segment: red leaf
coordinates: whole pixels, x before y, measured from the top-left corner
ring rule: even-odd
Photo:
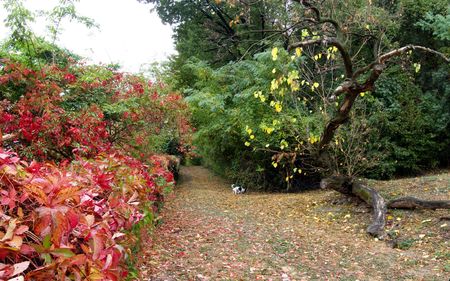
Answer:
[[[101,252],[104,248],[104,243],[102,235],[101,235],[97,232],[92,235],[92,244],[93,254],[92,258],[93,260],[97,260],[99,257],[101,253]]]

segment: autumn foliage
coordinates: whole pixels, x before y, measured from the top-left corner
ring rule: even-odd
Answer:
[[[9,61],[2,61],[0,65],[0,91],[2,100],[0,106],[0,133],[8,137],[0,151],[0,202],[0,280],[123,280],[127,275],[126,261],[137,241],[133,228],[141,222],[151,223],[164,197],[165,191],[174,185],[174,177],[168,164],[173,157],[165,156],[164,143],[168,142],[175,143],[177,154],[181,156],[189,152],[191,127],[188,120],[187,108],[180,96],[174,93],[165,93],[164,86],[146,81],[143,77],[117,72],[104,66],[87,66],[73,62],[64,68],[53,65],[46,65],[38,69],[31,69],[23,65]]]
[[[0,126],[2,134],[15,134],[16,145],[22,156],[30,158],[62,160],[79,155],[90,157],[107,150],[114,146],[118,146],[139,157],[148,157],[154,152],[145,150],[154,143],[176,139],[179,144],[178,149],[179,154],[187,153],[189,145],[191,128],[189,121],[189,116],[187,107],[179,94],[173,93],[164,93],[163,86],[146,81],[143,77],[125,74],[100,66],[86,66],[75,64],[62,68],[53,65],[45,66],[38,70],[32,70],[22,65],[6,61],[0,74],[0,89],[4,97],[0,110]],[[162,141],[157,138],[167,138]]]
[[[162,200],[163,189],[174,182],[171,174],[156,167],[155,173],[149,173],[149,167],[133,158],[116,153],[100,155],[92,159],[78,159],[67,165],[57,167],[49,163],[26,162],[21,160],[14,153],[2,151],[0,155],[1,187],[2,218],[0,228],[0,259],[7,262],[0,270],[0,278],[10,278],[27,270],[26,278],[33,280],[65,280],[65,276],[72,280],[120,280],[126,273],[123,262],[129,252],[134,240],[130,232],[134,224],[142,220],[146,212],[152,211],[154,204]]]

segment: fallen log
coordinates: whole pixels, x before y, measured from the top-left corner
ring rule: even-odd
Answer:
[[[366,232],[373,236],[380,238],[384,236],[385,217],[387,210],[386,204],[384,198],[375,190],[367,186],[360,180],[356,180],[352,186],[352,193],[364,201],[373,208],[373,212],[372,219],[372,223],[367,227]]]
[[[387,203],[387,207],[389,208],[404,209],[434,209],[432,210],[439,209],[450,209],[450,201],[440,200],[423,200],[418,198],[407,196],[409,197],[403,197],[395,199],[392,200]]]
[[[372,207],[373,210],[372,223],[368,226],[366,231],[371,235],[378,238],[383,238],[384,236],[385,219],[387,208],[416,209],[450,209],[450,201],[446,200],[424,200],[413,197],[403,197],[391,200],[386,204],[384,199],[375,189],[368,187],[363,180],[355,179],[350,177],[338,176],[334,176],[323,179],[320,184],[321,188],[329,188],[346,195],[356,196]]]

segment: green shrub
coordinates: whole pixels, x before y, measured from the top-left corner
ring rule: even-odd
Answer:
[[[441,155],[448,153],[449,139],[447,139],[450,113],[443,96],[433,92],[424,92],[416,85],[412,76],[402,71],[399,66],[389,70],[382,75],[373,94],[375,98],[371,104],[371,114],[369,118],[370,126],[377,129],[375,134],[371,135],[371,154],[378,154],[382,161],[368,173],[369,177],[388,178],[396,174],[414,174],[421,171],[434,168],[440,164]]]

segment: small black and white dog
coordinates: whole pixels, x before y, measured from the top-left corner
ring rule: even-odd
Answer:
[[[232,184],[231,187],[234,194],[241,194],[245,193],[247,189],[242,186],[236,184]]]

